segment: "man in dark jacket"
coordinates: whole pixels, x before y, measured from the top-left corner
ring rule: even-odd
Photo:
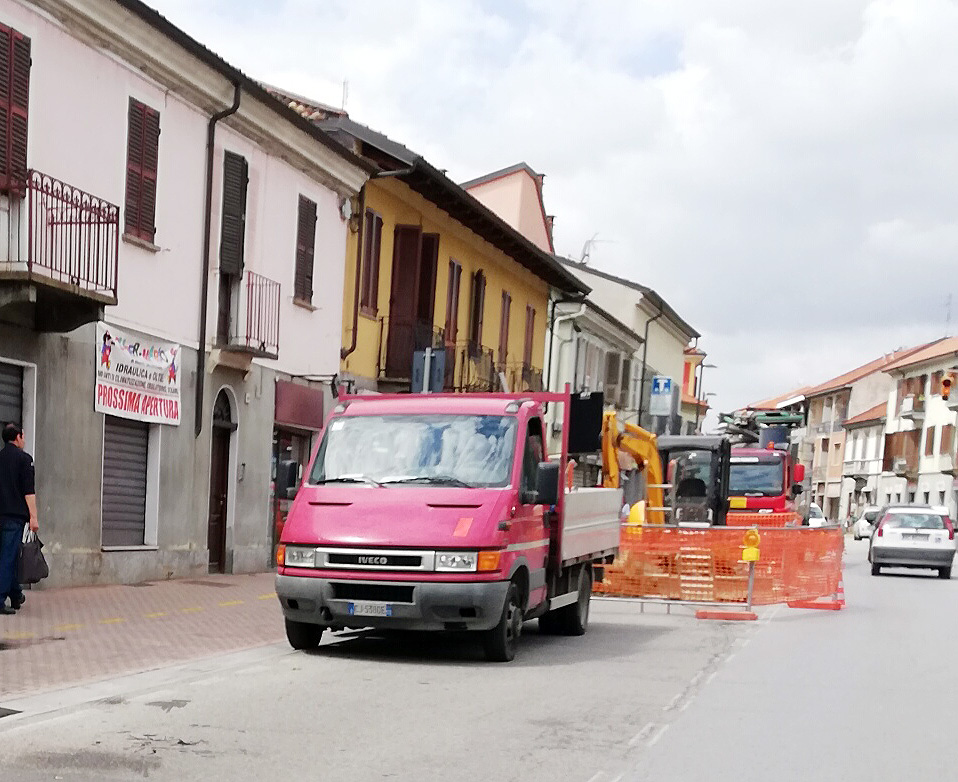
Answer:
[[[0,614],[12,614],[24,603],[24,596],[17,578],[17,564],[25,526],[28,522],[33,532],[39,530],[35,492],[34,469],[32,457],[24,451],[24,438],[22,429],[18,425],[10,423],[3,427],[2,438],[4,445],[0,453]],[[7,607],[5,601],[9,596],[11,605]]]

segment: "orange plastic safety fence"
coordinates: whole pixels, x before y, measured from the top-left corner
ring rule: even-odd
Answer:
[[[718,527],[699,529],[668,526],[623,527],[618,556],[612,564],[605,567],[602,580],[595,583],[594,592],[603,595],[709,602],[747,603],[749,564],[742,561],[743,532],[741,528]],[[841,577],[844,540],[839,528],[760,528],[760,559],[756,562],[752,603],[758,605],[813,599],[837,593]]]
[[[801,516],[793,512],[771,513],[741,512],[732,511],[727,514],[726,525],[732,527],[749,527],[757,525],[763,527],[793,527],[801,525]]]

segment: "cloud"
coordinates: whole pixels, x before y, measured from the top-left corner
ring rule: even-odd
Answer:
[[[812,0],[776,4],[761,0],[613,0],[585,3],[563,0],[408,2],[152,0],[163,14],[253,76],[338,106],[347,79],[351,116],[400,140],[461,181],[523,159],[546,174],[546,206],[556,217],[556,250],[578,257],[586,239],[600,235],[591,257],[595,266],[652,285],[698,330],[716,368],[707,380],[723,410],[833,376],[896,347],[941,336],[958,242],[958,45],[958,4],[950,0]]]

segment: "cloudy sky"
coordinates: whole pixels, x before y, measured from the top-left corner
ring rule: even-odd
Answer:
[[[460,182],[522,160],[545,174],[546,209],[555,215],[556,251],[578,259],[592,236],[591,264],[654,287],[698,330],[713,363],[705,382],[724,410],[830,377],[898,347],[937,338],[946,332],[948,294],[955,293],[951,332],[958,320],[958,8],[956,0],[591,0],[402,0],[147,0],[176,24],[252,76],[338,107],[347,80],[350,116],[401,141]]]

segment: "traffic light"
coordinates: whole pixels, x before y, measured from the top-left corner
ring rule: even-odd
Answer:
[[[948,400],[956,378],[956,372],[948,372],[943,375],[941,383],[941,396],[943,400]]]

